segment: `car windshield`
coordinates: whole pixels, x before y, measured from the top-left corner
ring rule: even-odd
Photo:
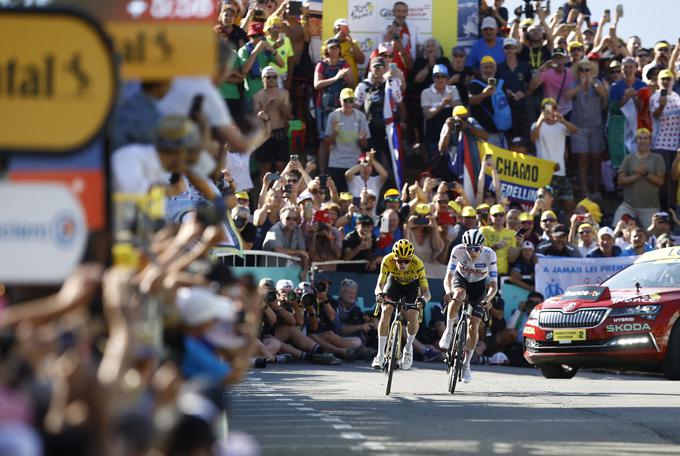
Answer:
[[[638,282],[641,287],[680,287],[680,262],[664,262],[662,263],[640,263],[634,264],[622,270],[602,283],[603,286],[607,286],[611,289],[634,288]]]

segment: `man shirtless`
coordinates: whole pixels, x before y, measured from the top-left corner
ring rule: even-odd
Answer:
[[[289,150],[287,132],[288,121],[292,118],[288,91],[278,87],[278,76],[276,71],[272,66],[267,66],[262,71],[264,89],[254,95],[253,100],[255,113],[261,111],[265,113],[259,116],[262,122],[271,126],[271,137],[259,148],[255,152],[255,160],[259,163],[262,174],[270,171],[272,162],[274,162],[276,171],[281,172],[289,159]]]

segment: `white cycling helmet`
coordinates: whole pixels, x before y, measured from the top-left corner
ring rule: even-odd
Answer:
[[[480,230],[476,229],[472,229],[465,232],[462,237],[462,244],[466,246],[481,246],[484,244],[485,240],[484,236]]]

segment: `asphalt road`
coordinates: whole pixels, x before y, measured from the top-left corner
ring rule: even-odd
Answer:
[[[497,366],[473,366],[473,383],[459,385],[454,397],[446,392],[447,377],[443,364],[414,363],[413,370],[396,372],[390,397],[384,395],[385,376],[362,362],[336,366],[315,366],[303,364],[272,366],[251,373],[245,382],[230,391],[229,429],[249,432],[260,444],[264,455],[282,455],[349,456],[355,454],[380,455],[524,454],[535,455],[680,455],[680,382],[672,382],[656,376],[587,372],[580,372],[572,380],[546,380],[537,370]]]

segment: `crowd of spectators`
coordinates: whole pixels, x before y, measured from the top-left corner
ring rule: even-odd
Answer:
[[[585,0],[571,0],[552,14],[538,6],[533,18],[510,18],[501,0],[480,3],[480,38],[469,48],[442,49],[437,36],[420,40],[416,26],[408,21],[408,3],[394,2],[392,23],[382,30],[380,43],[366,55],[343,18],[337,18],[319,56],[312,54],[309,5],[289,0],[223,0],[214,30],[218,43],[218,64],[211,76],[145,81],[117,105],[111,132],[113,191],[137,198],[136,208],[116,210],[114,268],[88,263],[76,269],[56,294],[35,299],[18,288],[7,290],[12,305],[2,313],[0,443],[24,446],[21,454],[139,454],[153,448],[168,454],[219,453],[222,444],[215,431],[224,404],[221,387],[238,382],[249,368],[296,361],[331,365],[374,358],[377,320],[358,304],[363,291],[353,279],[341,280],[337,297],[330,293],[333,272],[375,273],[397,239],[409,239],[428,269],[443,267],[465,231],[481,227],[488,246],[496,251],[500,276],[529,293],[506,322],[502,296],[496,301],[473,363],[522,363],[522,328],[532,308],[544,298],[534,288],[536,255],[595,258],[639,254],[674,244],[680,170],[680,86],[676,80],[680,42],[643,43],[635,36],[625,41],[616,35],[622,11],[605,11],[596,23]],[[555,162],[552,183],[537,190],[534,204],[525,207],[503,195],[494,157],[482,160],[476,195],[467,194],[454,165],[456,146],[466,136]],[[209,250],[236,247],[285,255],[301,268],[299,276],[281,280],[234,278],[228,267],[210,260]],[[413,347],[416,359],[435,362],[443,357],[437,345],[446,324],[440,307],[430,306]],[[401,131],[406,162],[401,189],[392,163],[384,107],[387,92],[392,96],[394,123]],[[487,171],[493,176],[490,189],[484,186]]]

